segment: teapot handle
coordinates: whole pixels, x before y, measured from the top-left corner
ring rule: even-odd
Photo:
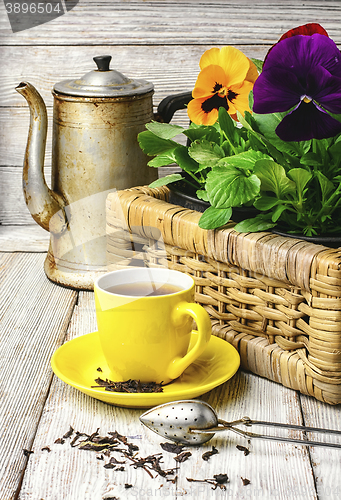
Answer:
[[[169,123],[173,116],[176,111],[181,109],[185,109],[186,105],[192,100],[192,92],[185,92],[183,93],[175,94],[168,96],[161,101],[158,106],[157,111],[154,116],[155,120],[160,122]]]

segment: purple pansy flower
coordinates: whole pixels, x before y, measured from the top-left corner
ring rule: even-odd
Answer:
[[[283,141],[299,141],[308,140],[313,138],[320,139],[331,137],[341,132],[341,123],[327,113],[341,114],[341,53],[334,42],[328,37],[320,34],[314,34],[310,36],[299,35],[284,39],[275,45],[269,53],[263,67],[263,71],[256,81],[253,88],[254,100],[253,112],[261,114],[290,111],[282,120],[275,130],[277,134]]]

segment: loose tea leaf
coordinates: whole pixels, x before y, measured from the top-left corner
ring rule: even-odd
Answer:
[[[124,444],[127,444],[128,441],[126,436],[120,434],[116,431],[112,432],[107,433],[115,439],[118,439],[120,441]]]
[[[103,466],[103,467],[107,469],[114,469],[115,467],[115,465],[111,463],[108,463]]]
[[[245,456],[247,456],[250,452],[251,451],[247,448],[241,445],[236,445],[236,448],[241,451],[243,451]]]
[[[161,448],[165,451],[172,453],[174,453],[177,455],[179,455],[183,450],[184,447],[185,449],[185,445],[177,445],[179,444],[164,442],[166,443],[160,443]]]
[[[216,490],[219,485],[219,489],[226,490],[226,488],[225,484],[229,482],[229,478],[228,478],[227,474],[218,474],[213,476],[215,478],[213,479],[202,479],[204,480],[189,478],[185,478],[190,482],[202,482],[206,483],[211,484],[213,485],[212,490]]]
[[[72,433],[73,435],[74,430],[71,426],[70,427],[69,431],[66,432],[63,436],[63,438],[67,439],[67,438],[71,437]]]
[[[127,489],[134,487],[132,486],[134,485],[126,483],[124,486],[126,490]]]
[[[71,447],[75,447],[78,446],[79,443],[77,441],[83,437],[86,437],[87,439],[91,436],[85,433],[81,433],[77,431],[76,430],[76,435],[70,443]]]
[[[134,468],[143,468],[150,476],[150,477],[154,478],[150,471],[151,470],[157,472],[160,476],[165,477],[168,475],[175,475],[175,469],[162,469],[161,465],[161,461],[163,457],[159,452],[158,454],[150,455],[144,458],[138,457],[133,457],[126,455],[133,463]]]
[[[110,463],[115,464],[121,464],[121,465],[126,463],[126,461],[118,461],[115,457],[111,457],[109,461]]]
[[[29,457],[30,455],[34,453],[34,451],[25,449],[23,449],[24,456]]]
[[[175,460],[180,463],[184,462],[189,459],[190,456],[192,456],[192,453],[190,452],[183,452],[178,455],[174,457],[174,461]]]
[[[227,483],[229,480],[227,474],[218,474],[213,476],[218,483],[221,484]]]
[[[44,451],[51,452],[51,450],[49,446],[44,446],[46,447],[41,448],[41,451]]]
[[[99,385],[90,387],[95,388],[99,388],[103,387],[107,391],[115,392],[132,393],[156,393],[163,392],[163,385],[154,382],[144,383],[138,380],[134,380],[130,379],[126,381],[120,382],[115,382],[108,379],[104,380],[100,378],[94,380]]]
[[[57,438],[54,442],[54,444],[64,444],[65,442],[66,441],[62,438]]]
[[[241,477],[242,483],[243,481],[243,486],[245,486],[249,484],[250,484],[250,480],[246,478]]]
[[[136,445],[132,443],[129,443],[127,444],[128,448],[128,453],[132,455],[135,454],[133,453],[139,450],[139,447]]]
[[[211,456],[220,452],[213,446],[212,445],[212,450],[210,451],[205,452],[202,456],[202,459],[206,461],[208,461]]]

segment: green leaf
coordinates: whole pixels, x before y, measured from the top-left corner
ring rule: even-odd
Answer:
[[[209,126],[197,125],[192,122],[187,130],[186,130],[182,133],[189,138],[191,142],[193,142],[202,138],[206,136],[213,130],[213,126]]]
[[[165,153],[158,155],[148,162],[148,166],[156,168],[168,165],[176,162],[175,154],[174,153],[176,149],[174,149]]]
[[[306,165],[311,167],[316,166],[321,166],[321,162],[322,163],[320,158],[317,154],[312,152],[308,152],[301,157],[300,162],[302,165]]]
[[[180,126],[167,123],[161,123],[156,121],[152,121],[152,122],[146,124],[146,128],[151,132],[157,136],[161,138],[166,140],[171,139],[177,135],[181,134],[185,130],[184,128]]]
[[[200,228],[207,229],[215,229],[220,227],[226,224],[231,218],[232,212],[232,208],[222,209],[218,209],[213,207],[209,207],[203,214],[200,218],[198,224]]]
[[[200,199],[207,202],[209,201],[208,198],[208,196],[206,190],[197,190],[196,192],[196,196]]]
[[[238,223],[234,228],[237,232],[251,232],[266,231],[266,230],[276,226],[276,223],[274,223],[262,214],[255,216],[255,218],[246,219]]]
[[[211,205],[217,208],[226,208],[236,206],[240,206],[255,198],[260,193],[260,181],[256,175],[247,176],[243,171],[228,165],[227,167],[215,167],[212,171],[208,173],[206,181],[206,188]]]
[[[270,210],[275,206],[280,203],[280,199],[279,201],[276,197],[263,195],[261,197],[254,202],[254,207],[258,209],[259,210],[265,211]]]
[[[180,180],[184,179],[184,177],[180,174],[172,174],[158,179],[153,182],[149,185],[149,187],[154,188],[164,186],[177,181]]]
[[[253,113],[253,118],[257,124],[259,131],[269,142],[270,147],[275,148],[281,152],[285,152],[292,156],[302,156],[304,153],[309,151],[311,141],[291,142],[287,142],[280,139],[276,133],[276,129],[279,124],[287,113],[288,112],[278,113],[257,114]],[[273,154],[272,150],[270,154]]]
[[[187,171],[191,171],[196,172],[199,168],[199,164],[192,158],[189,155],[187,147],[179,145],[175,150],[174,153],[176,163],[180,166],[182,170]]]
[[[179,145],[178,143],[171,140],[162,139],[149,131],[144,131],[138,134],[138,141],[140,146],[144,153],[150,156],[155,156],[166,152],[173,149]]]
[[[300,198],[303,197],[305,187],[311,179],[312,178],[312,174],[308,171],[304,169],[300,168],[293,168],[295,169],[291,169],[288,173],[288,177],[294,181],[296,185],[297,192]]]
[[[340,164],[341,162],[341,140],[338,142],[329,147],[328,151],[331,155],[336,164]]]
[[[239,138],[237,134],[236,136],[236,128],[234,120],[232,119],[224,107],[220,107],[218,113],[218,119],[220,127],[222,131],[225,135],[225,137],[234,141]]]
[[[272,213],[272,217],[271,218],[273,222],[277,222],[277,221],[285,210],[288,208],[286,205],[278,205]]]
[[[250,150],[249,151],[243,152],[232,156],[226,157],[220,160],[219,161],[219,166],[233,166],[237,168],[245,169],[246,170],[253,171],[253,168],[256,162],[261,159],[270,159],[269,155],[266,155],[258,151]]]
[[[224,156],[224,151],[216,143],[208,141],[204,139],[200,141],[194,141],[189,148],[188,152],[191,158],[192,158],[197,162],[201,164],[214,163],[216,162]]]
[[[282,166],[271,160],[259,160],[255,165],[254,172],[261,181],[261,189],[264,191],[269,191],[274,192],[278,199],[282,199],[284,196],[286,194],[295,192],[295,183],[286,176],[285,170]]]
[[[336,190],[333,183],[321,172],[318,171],[314,174],[317,176],[321,189],[322,199],[322,203],[327,199],[329,195],[332,191]]]

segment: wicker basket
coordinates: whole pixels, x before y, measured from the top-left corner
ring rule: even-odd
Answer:
[[[107,254],[109,270],[135,265],[166,266],[190,274],[196,282],[196,301],[204,306],[211,317],[214,334],[225,339],[236,347],[240,353],[242,369],[247,370],[330,404],[341,404],[341,249],[334,249],[268,233],[238,233],[233,230],[233,223],[219,230],[206,231],[197,227],[200,213],[167,203],[169,191],[166,187],[155,189],[140,187],[109,194],[107,200]]]

